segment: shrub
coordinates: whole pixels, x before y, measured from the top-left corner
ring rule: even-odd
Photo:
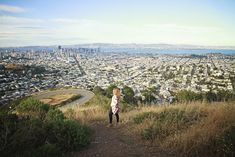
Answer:
[[[0,117],[0,152],[6,148],[8,144],[9,140],[9,137],[11,137],[15,131],[16,131],[18,127],[17,123],[18,119],[17,115],[13,114],[1,114]]]
[[[107,94],[105,92],[105,90],[98,86],[97,86],[95,88],[94,86],[93,92],[96,94],[103,95]]]
[[[24,120],[18,121],[16,130],[12,130],[12,134],[9,136],[7,136],[8,141],[7,142],[6,146],[1,153],[5,154],[8,156],[21,156],[19,155],[26,156],[30,156],[30,152],[32,153],[31,151],[40,146],[44,143],[46,137],[46,133],[44,129],[43,128],[43,122],[39,119],[31,119],[29,120]]]
[[[210,91],[206,93],[205,96],[205,100],[209,102],[212,102],[217,100],[217,96],[216,93]]]
[[[184,90],[182,90],[177,93],[176,94],[176,100],[179,102],[187,102],[198,101],[202,101],[204,100],[208,102],[223,101],[234,101],[235,99],[235,93],[230,91],[220,90],[219,89],[217,93],[211,91],[204,93],[197,93],[190,91]]]
[[[46,143],[48,144],[45,144],[37,148],[34,152],[35,153],[31,153],[31,156],[40,157],[58,157],[62,156],[62,153],[60,149],[54,144]],[[32,155],[33,154],[35,155]]]
[[[127,86],[124,86],[122,90],[122,92],[124,95],[123,100],[128,103],[136,103],[134,96],[135,95],[133,90],[131,90],[133,89]]]
[[[46,115],[45,119],[49,121],[55,121],[64,120],[65,116],[64,118],[64,115],[60,110],[56,109],[50,109]]]
[[[17,157],[18,156],[28,157],[55,156],[60,156],[69,151],[77,150],[88,145],[90,142],[90,138],[91,134],[90,129],[86,126],[81,124],[77,121],[71,120],[67,120],[64,115],[60,110],[56,109],[31,98],[22,101],[17,107],[17,111],[19,115],[14,114],[10,113],[5,113],[0,115],[0,152],[1,156]]]
[[[80,124],[79,122],[72,120],[67,120],[63,121],[57,121],[52,123],[48,123],[47,126],[48,133],[47,140],[50,142],[48,143],[53,143],[55,144],[61,149],[65,151],[77,150],[83,147],[88,145],[90,142],[90,138],[91,132],[89,128],[85,126]]]
[[[203,96],[202,93],[196,93],[192,91],[182,90],[177,93],[176,94],[176,100],[179,102],[186,102],[197,101],[201,101],[203,100]]]
[[[9,104],[3,105],[0,106],[0,114],[3,113],[7,113],[12,111],[15,110],[16,106],[18,106],[20,102],[29,98],[29,96],[24,97],[20,98],[19,98],[10,102]]]
[[[235,93],[230,91],[221,90],[220,89],[216,95],[217,102],[218,101],[235,101]]]
[[[142,102],[150,104],[152,102],[156,101],[156,99],[153,95],[154,93],[153,89],[148,89],[141,91],[141,92],[144,97],[145,98]]]
[[[48,104],[45,104],[38,100],[34,99],[30,97],[30,98],[24,100],[20,102],[20,104],[16,107],[16,111],[17,111],[19,115],[26,117],[36,117],[42,119],[44,119],[46,115],[47,112],[49,111],[50,107]]]
[[[212,154],[216,154],[216,156],[223,157],[234,157],[235,155],[235,126],[232,127],[226,131],[224,133],[222,136],[219,136],[211,141],[210,150],[212,150]]]

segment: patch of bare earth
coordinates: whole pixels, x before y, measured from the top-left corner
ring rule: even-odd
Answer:
[[[92,141],[90,145],[86,148],[78,152],[74,152],[70,155],[73,157],[172,157],[174,156],[168,153],[169,152],[164,152],[158,148],[156,147],[148,147],[150,146],[144,144],[143,141],[134,136],[126,134],[130,131],[126,130],[127,126],[126,125],[128,124],[120,124],[117,126],[107,127],[105,123],[101,122],[95,122],[90,126],[94,132],[93,133]]]
[[[56,95],[49,97],[51,98],[46,98],[39,100],[42,101],[44,103],[46,103],[52,105],[57,105],[73,97],[75,94],[63,94],[61,95]]]

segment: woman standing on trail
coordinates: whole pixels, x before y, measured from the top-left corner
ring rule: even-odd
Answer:
[[[119,110],[120,94],[120,90],[118,88],[114,88],[113,91],[112,101],[110,106],[109,113],[109,126],[112,126],[112,116],[114,113],[115,117],[116,115],[117,125],[119,121],[119,116],[118,114]]]

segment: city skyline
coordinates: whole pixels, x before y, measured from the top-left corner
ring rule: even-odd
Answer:
[[[12,1],[0,0],[0,47],[15,46],[46,45],[54,45],[63,44],[61,45],[92,43],[115,43],[113,44],[128,43],[157,44],[161,43],[174,44],[201,45],[208,46],[235,46],[235,27],[234,29],[235,13],[234,8],[235,2],[231,0],[220,1],[218,0],[200,0],[196,1],[188,0],[164,1],[154,0],[141,1],[121,0],[117,1],[97,0],[80,1],[70,0],[67,1],[63,0],[57,1],[53,0],[49,1],[13,0]]]

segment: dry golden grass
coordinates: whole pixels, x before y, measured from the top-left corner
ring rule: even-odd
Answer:
[[[106,110],[105,110],[99,106],[85,106],[87,107],[81,106],[77,106],[72,109],[68,109],[63,111],[64,112],[66,117],[69,118],[76,119],[80,121],[81,123],[86,124],[90,124],[91,122],[104,120],[106,119],[108,114]]]
[[[188,104],[179,104],[155,106],[144,105],[137,107],[133,107],[125,112],[120,112],[120,123],[125,126],[125,130],[129,130],[129,134],[133,136],[134,135],[139,138],[144,136],[143,142],[147,142],[152,145],[156,145],[163,149],[177,152],[187,156],[199,156],[208,152],[210,152],[212,142],[219,137],[223,137],[224,133],[235,125],[235,103],[228,103],[224,102],[216,103],[195,102]],[[95,121],[104,121],[108,123],[108,117],[109,99],[101,96],[94,96],[87,104],[74,108],[73,111],[69,110],[65,112],[68,117],[72,117],[77,119],[84,123],[88,124]],[[135,123],[134,119],[144,113],[150,113],[154,115],[143,119],[139,124]],[[163,118],[158,116],[163,114]],[[146,130],[151,131],[146,133]],[[146,139],[147,134],[147,141]]]
[[[205,150],[211,148],[211,142],[212,142],[219,138],[223,138],[225,132],[235,126],[235,104],[230,103],[216,103],[212,104],[202,103],[192,103],[190,104],[178,104],[169,106],[153,107],[143,107],[137,111],[140,114],[144,112],[152,112],[161,113],[163,110],[176,109],[184,111],[189,114],[194,113],[194,116],[199,117],[199,119],[195,121],[192,121],[192,124],[188,123],[180,123],[181,127],[177,127],[178,123],[164,123],[160,125],[162,130],[159,131],[157,137],[150,140],[151,144],[160,146],[163,149],[173,150],[181,153],[184,155],[194,156],[200,154],[211,153],[210,150]],[[148,119],[139,124],[132,124],[134,127],[133,133],[141,135],[147,129],[151,128],[155,123],[156,119]],[[138,114],[135,112],[133,116],[132,113],[128,115],[129,119],[133,119],[129,117],[134,117]],[[229,152],[231,148],[226,148]],[[170,132],[170,135],[165,133]]]
[[[56,105],[60,104],[65,101],[73,97],[74,96],[76,95],[74,94],[57,94],[59,95],[55,95],[48,98],[42,99],[39,101],[43,101],[41,102],[51,105]]]
[[[212,140],[223,135],[225,131],[226,131],[232,127],[230,126],[235,126],[235,106],[233,105],[219,104],[221,105],[201,105],[196,107],[199,108],[207,114],[207,115],[208,116],[198,123],[176,134],[172,135],[165,139],[166,140],[162,143],[162,147],[167,148],[173,148],[179,151],[179,152],[183,152],[187,154],[194,154],[199,152],[203,152],[205,147],[210,144],[211,140]]]
[[[95,95],[90,101],[83,105],[74,107],[71,109],[67,109],[63,110],[63,111],[67,117],[71,117],[77,119],[81,122],[87,124],[88,124],[95,121],[102,121],[107,120],[109,104],[109,99],[108,99],[105,97]]]

